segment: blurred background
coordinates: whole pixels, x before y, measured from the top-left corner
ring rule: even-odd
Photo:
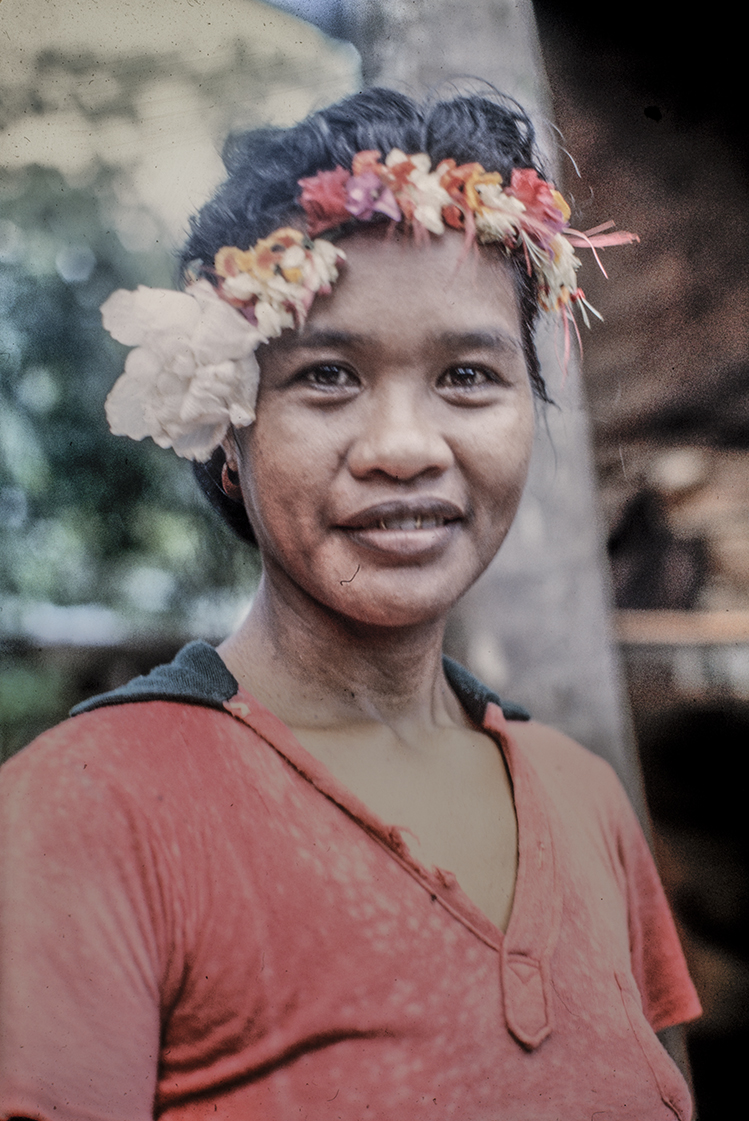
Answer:
[[[606,319],[584,338],[582,381],[552,386],[565,416],[582,418],[566,437],[551,412],[551,461],[533,484],[497,585],[485,582],[452,631],[452,648],[489,682],[614,760],[636,799],[642,766],[654,846],[706,1013],[688,1034],[701,1119],[723,1118],[734,1105],[741,1059],[749,1046],[749,829],[740,764],[749,740],[749,436],[746,135],[738,35],[724,14],[703,9],[688,23],[682,9],[634,0],[613,19],[592,4],[367,0],[290,0],[271,6],[255,0],[175,0],[124,6],[109,0],[5,0],[0,8],[0,553],[0,761],[64,716],[71,705],[168,659],[190,637],[219,641],[244,613],[258,577],[257,559],[214,519],[195,490],[189,465],[163,450],[110,436],[102,406],[126,353],[101,330],[98,307],[114,288],[176,283],[174,256],[188,217],[221,179],[220,144],[229,129],[268,123],[285,124],[382,76],[407,91],[470,73],[493,81],[533,107],[546,145],[581,230],[611,217],[642,236],[638,248],[605,256],[609,282],[586,267],[585,293]],[[529,622],[528,596],[535,596],[538,633],[557,635],[541,657],[529,658],[518,637]],[[577,481],[563,471],[566,441],[576,446],[587,477]],[[592,573],[571,598],[560,574],[565,567]],[[530,663],[554,667],[553,690],[536,685]],[[585,557],[561,554],[565,536],[585,540]],[[517,580],[529,567],[545,576],[528,591]],[[577,633],[598,667],[592,670],[574,644]]]
[[[166,657],[189,636],[218,639],[232,628],[252,592],[258,573],[255,553],[239,547],[198,496],[189,464],[153,446],[112,438],[103,419],[104,398],[121,370],[126,350],[103,332],[98,308],[111,290],[146,284],[172,288],[177,281],[174,257],[189,217],[221,179],[220,143],[228,130],[260,123],[290,124],[316,107],[357,88],[360,64],[353,48],[327,40],[315,29],[262,4],[231,0],[206,13],[190,3],[136,4],[123,13],[117,3],[9,3],[0,11],[4,142],[0,172],[0,442],[0,625],[3,637],[1,752],[7,755],[65,714],[76,696],[105,688]]]

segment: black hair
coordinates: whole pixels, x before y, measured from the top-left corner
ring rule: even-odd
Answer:
[[[218,250],[225,245],[246,249],[281,226],[292,224],[304,214],[298,202],[299,179],[341,166],[350,170],[353,157],[359,151],[377,149],[384,155],[396,147],[407,153],[423,152],[429,155],[433,166],[450,157],[458,164],[478,162],[488,171],[498,171],[507,183],[514,168],[533,168],[545,178],[536,150],[534,127],[523,109],[509,97],[466,95],[420,104],[393,90],[373,87],[317,112],[291,128],[266,128],[230,135],[222,153],[228,177],[190,223],[190,234],[180,257],[183,272],[211,265]],[[534,327],[538,308],[536,281],[522,256],[510,256],[519,299],[522,339],[527,367],[534,391],[541,400],[549,401],[534,342]],[[220,446],[206,464],[194,464],[195,476],[212,505],[241,538],[255,544],[255,537],[242,504],[226,496],[220,483],[225,457]]]

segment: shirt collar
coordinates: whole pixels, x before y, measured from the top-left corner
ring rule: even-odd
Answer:
[[[152,700],[169,700],[221,709],[239,690],[238,682],[227,668],[214,647],[203,641],[193,641],[181,649],[172,662],[155,667],[149,674],[137,677],[115,690],[92,697],[71,709],[71,717],[101,707]],[[483,722],[487,706],[490,702],[500,707],[507,720],[530,720],[530,715],[522,706],[501,700],[497,694],[479,681],[464,667],[449,657],[443,655],[443,666],[446,678],[470,718],[480,726]]]

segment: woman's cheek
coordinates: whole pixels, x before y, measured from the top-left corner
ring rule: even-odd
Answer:
[[[303,443],[299,443],[286,454],[280,443],[273,455],[259,454],[250,466],[250,517],[260,534],[261,544],[293,551],[308,542],[314,525],[319,522],[321,499],[318,470],[312,470],[312,464],[319,468],[319,461],[315,464],[314,453],[306,449]]]

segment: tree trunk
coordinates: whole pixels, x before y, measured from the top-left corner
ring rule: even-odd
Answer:
[[[540,348],[544,373],[558,407],[539,407],[536,442],[529,481],[517,520],[497,560],[454,612],[448,634],[448,651],[509,699],[524,703],[536,718],[560,728],[613,763],[641,814],[643,810],[641,779],[608,621],[607,567],[600,543],[600,524],[592,473],[588,420],[578,372],[573,362],[564,385],[551,330],[541,333]],[[466,87],[480,90],[482,78],[520,101],[533,118],[549,165],[559,177],[553,150],[550,101],[530,0],[351,0],[343,6],[342,30],[361,52],[365,84],[393,86],[416,96]]]

